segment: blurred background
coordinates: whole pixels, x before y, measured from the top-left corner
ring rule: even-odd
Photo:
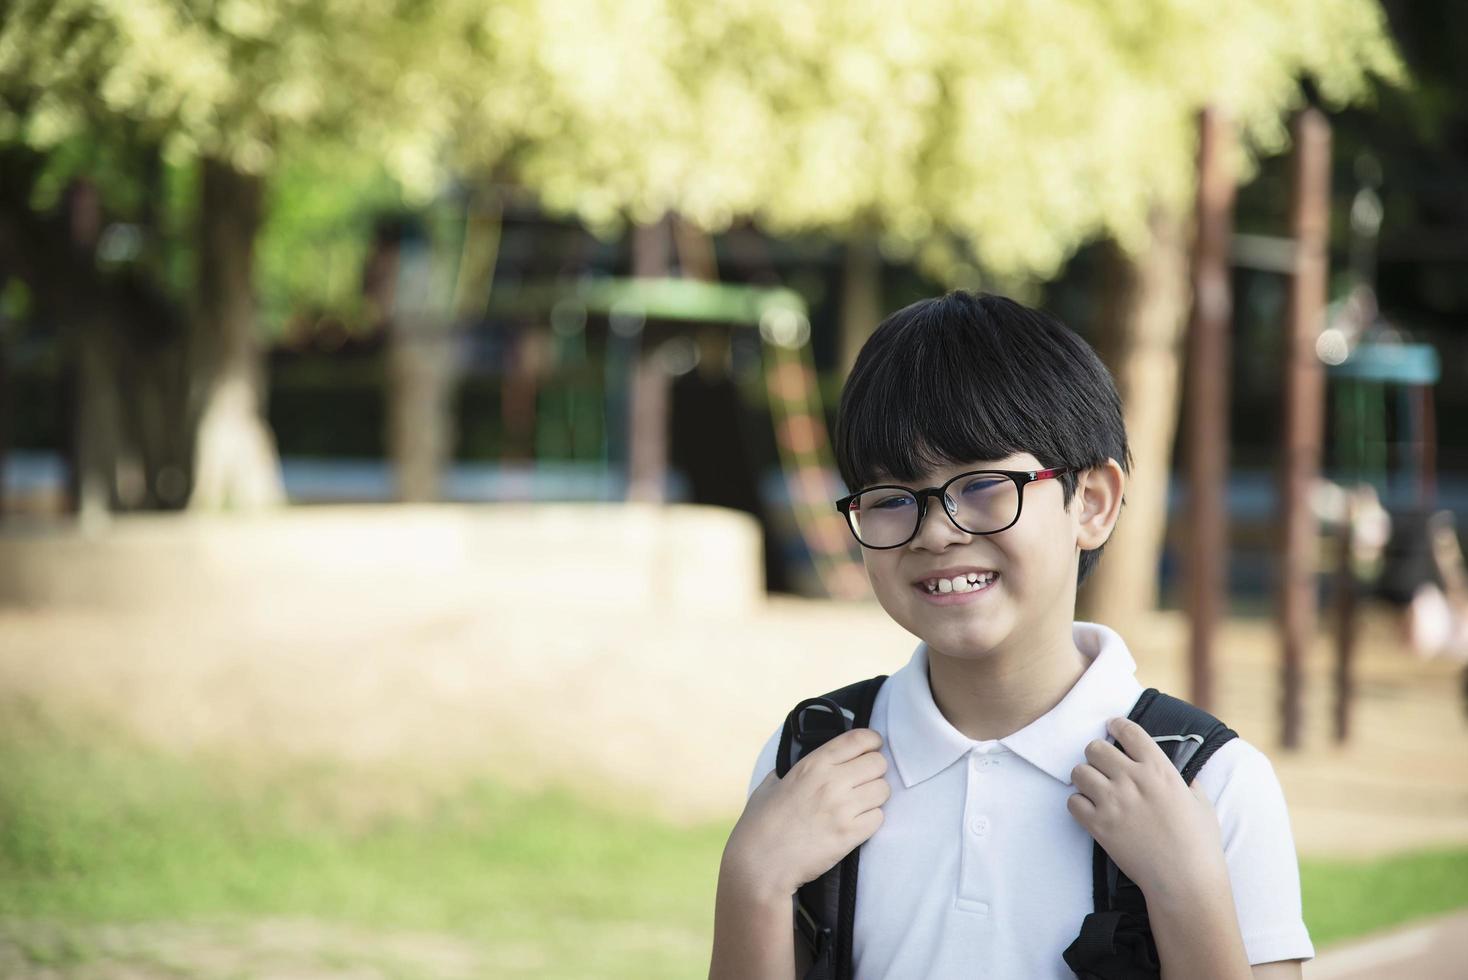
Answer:
[[[1468,503],[1468,68],[1468,7],[1372,0],[920,3],[634,0],[0,0],[0,974],[9,977],[689,977],[707,972],[718,861],[761,745],[796,701],[902,665],[916,644],[876,606],[840,515],[829,437],[845,370],[883,315],[955,286],[1003,293],[1053,311],[1097,348],[1118,380],[1135,458],[1125,515],[1077,610],[1124,632],[1146,682],[1207,706],[1271,756],[1290,802],[1318,976],[1459,976],[1468,894],[1468,590],[1462,546]]]

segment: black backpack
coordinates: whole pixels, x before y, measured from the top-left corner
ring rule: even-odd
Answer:
[[[1141,889],[1125,877],[1098,843],[1093,850],[1093,889],[1095,910],[1084,918],[1077,939],[1063,952],[1064,959],[1080,980],[1159,980],[1160,966]],[[824,874],[800,887],[793,898],[798,976],[806,980],[850,980],[859,855],[859,845]],[[1149,688],[1141,694],[1128,717],[1153,736],[1189,785],[1211,754],[1237,734],[1210,714],[1186,702]],[[782,779],[799,758],[850,728],[868,726],[876,694],[888,675],[881,675],[799,703],[787,716],[776,757],[776,774]]]

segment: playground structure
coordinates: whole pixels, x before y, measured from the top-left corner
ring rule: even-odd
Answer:
[[[732,377],[746,404],[762,396],[768,407],[780,469],[781,497],[820,592],[834,598],[860,598],[868,589],[851,541],[831,502],[841,493],[834,474],[824,411],[810,347],[810,325],[804,300],[792,290],[672,278],[593,278],[496,289],[490,313],[516,323],[502,410],[507,438],[535,448],[535,458],[562,454],[599,463],[604,471],[624,474],[627,500],[657,502],[669,496],[669,423],[673,408],[670,391],[672,380],[697,369]],[[749,390],[748,379],[759,378],[758,391]]]
[[[1404,473],[1416,513],[1430,514],[1436,499],[1434,388],[1440,377],[1439,355],[1431,345],[1413,343],[1379,316],[1373,289],[1375,240],[1382,215],[1371,166],[1356,167],[1361,181],[1351,208],[1353,288],[1347,299],[1327,310],[1331,137],[1329,125],[1318,111],[1307,108],[1295,120],[1288,238],[1233,234],[1234,175],[1227,170],[1233,133],[1226,118],[1210,109],[1201,118],[1194,283],[1195,307],[1190,333],[1189,492],[1193,547],[1188,558],[1188,609],[1192,626],[1192,699],[1205,706],[1211,698],[1212,638],[1224,600],[1227,386],[1214,366],[1228,361],[1227,334],[1232,307],[1228,271],[1235,265],[1287,276],[1290,300],[1285,339],[1279,512],[1281,516],[1279,615],[1282,643],[1280,729],[1284,748],[1300,748],[1305,655],[1317,627],[1320,572],[1333,573],[1335,598],[1334,739],[1342,743],[1350,738],[1358,600],[1363,581],[1378,578],[1388,516],[1377,501],[1383,495],[1398,511],[1399,534],[1408,510],[1393,473]],[[1416,550],[1460,600],[1468,618],[1468,594],[1450,514],[1436,514]],[[1350,490],[1325,479],[1327,420],[1334,437],[1333,476]]]

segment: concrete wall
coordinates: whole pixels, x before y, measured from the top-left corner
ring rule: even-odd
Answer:
[[[494,599],[496,604],[561,595],[582,607],[724,613],[750,609],[764,597],[760,528],[747,514],[713,507],[606,504],[467,505],[297,507],[256,517],[147,515],[120,517],[100,532],[88,534],[62,525],[0,525],[0,605],[137,611],[223,604],[239,612],[351,614],[367,600],[408,611]]]

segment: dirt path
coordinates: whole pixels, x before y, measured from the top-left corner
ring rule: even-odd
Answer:
[[[61,927],[45,922],[11,921],[0,923],[0,976],[12,980],[174,980],[183,977],[276,980],[403,980],[416,977],[467,980],[506,975],[502,958],[491,959],[490,951],[452,937],[430,933],[367,931],[303,920],[265,920],[239,925],[145,924]],[[508,975],[528,975],[513,969]]]
[[[1468,960],[1468,912],[1460,912],[1347,943],[1333,948],[1305,965],[1304,980],[1381,980],[1386,977],[1415,980],[1462,980]]]
[[[390,597],[362,597],[355,613],[270,618],[266,599],[253,596],[241,609],[181,610],[169,617],[0,610],[0,694],[102,715],[171,750],[207,747],[255,760],[310,757],[373,764],[410,763],[414,770],[449,781],[484,772],[523,784],[568,782],[632,807],[683,819],[729,819],[739,811],[754,755],[794,701],[861,677],[891,671],[906,661],[915,642],[874,605],[775,599],[755,614],[731,618],[629,615],[547,602],[396,613]],[[1337,748],[1330,740],[1329,643],[1323,637],[1309,659],[1305,750],[1286,754],[1276,744],[1277,641],[1267,621],[1231,621],[1219,644],[1217,713],[1271,756],[1285,787],[1300,851],[1307,854],[1369,854],[1468,839],[1468,734],[1453,665],[1417,661],[1398,651],[1390,621],[1368,618],[1360,640],[1359,697],[1353,743]],[[1129,637],[1143,682],[1185,695],[1186,622],[1163,614]]]

